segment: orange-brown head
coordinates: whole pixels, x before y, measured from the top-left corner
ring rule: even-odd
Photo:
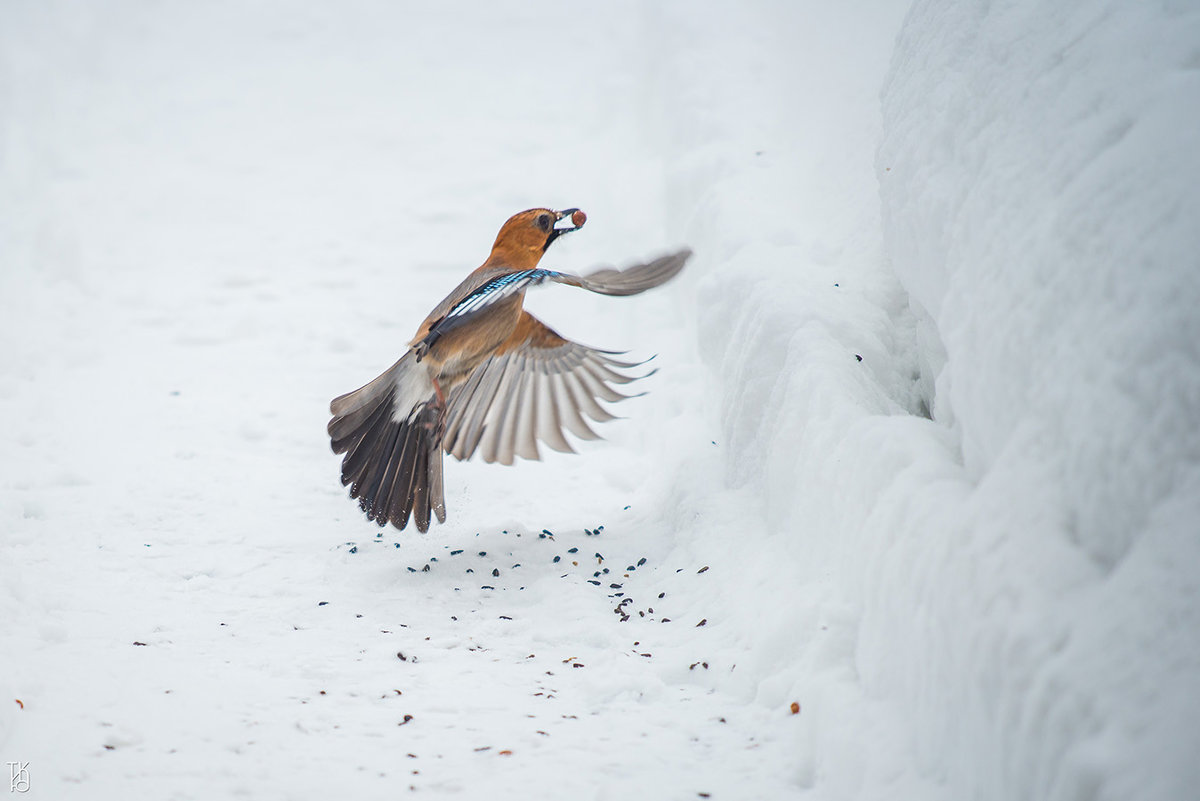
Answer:
[[[542,208],[534,208],[514,215],[501,227],[485,266],[496,266],[503,265],[517,269],[532,269],[537,265],[542,255],[554,240],[562,235],[579,229],[587,219],[581,210],[573,208],[559,211]],[[567,220],[570,224],[556,228],[557,222]]]

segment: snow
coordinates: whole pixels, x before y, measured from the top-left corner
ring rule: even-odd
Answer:
[[[1189,4],[985,2],[616,3],[550,8],[498,4],[262,3],[3,3],[0,39],[0,391],[0,729],[0,761],[28,763],[31,798],[390,798],[406,794],[473,798],[1180,799],[1195,794],[1200,731],[1200,273],[1195,271],[1199,12]],[[680,279],[638,298],[604,298],[555,286],[530,295],[532,310],[583,343],[656,357],[646,396],[620,403],[602,441],[514,467],[447,461],[448,522],[425,534],[376,530],[346,497],[324,434],[328,401],[388,367],[425,313],[481,259],[507,215],[535,205],[584,208],[586,229],[554,245],[545,265],[566,271],[635,261],[687,243],[697,254]]]

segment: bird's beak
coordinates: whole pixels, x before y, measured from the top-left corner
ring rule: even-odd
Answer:
[[[555,212],[556,218],[556,223],[548,238],[544,249],[548,247],[554,240],[563,235],[580,229],[586,220],[586,215],[577,208],[570,208]],[[565,225],[558,225],[565,220]]]

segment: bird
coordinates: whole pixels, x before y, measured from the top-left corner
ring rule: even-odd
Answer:
[[[622,352],[596,349],[565,338],[523,308],[526,290],[549,281],[611,296],[634,295],[662,284],[679,273],[693,252],[686,248],[622,269],[603,267],[582,276],[538,267],[547,249],[558,239],[583,227],[588,217],[579,209],[535,208],[516,213],[502,225],[486,260],[463,280],[425,317],[400,359],[368,384],[332,400],[327,430],[334,454],[343,454],[340,478],[369,520],[403,530],[411,517],[420,533],[428,532],[432,513],[441,524],[446,520],[442,452],[464,461],[479,453],[484,462],[512,465],[516,457],[539,460],[538,440],[560,452],[574,452],[562,429],[583,440],[599,439],[583,417],[602,423],[615,418],[596,401],[615,402],[629,397],[612,388],[644,377],[624,372],[645,363],[618,360]]]

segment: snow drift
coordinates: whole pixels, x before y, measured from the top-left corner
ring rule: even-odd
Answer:
[[[749,166],[712,182],[685,231],[711,259],[699,313],[704,354],[720,379],[727,469],[763,508],[768,530],[751,538],[776,568],[763,598],[794,597],[790,616],[752,638],[755,653],[786,635],[795,641],[795,691],[813,701],[854,688],[856,704],[874,705],[912,750],[920,773],[952,798],[1183,798],[1196,786],[1200,692],[1200,343],[1200,280],[1194,219],[1200,89],[1195,50],[1200,15],[1184,3],[1161,9],[1125,3],[919,2],[901,26],[883,92],[882,142],[875,162],[883,209],[883,255],[907,293],[906,309],[871,243],[849,234],[872,230],[871,211],[843,200],[866,185],[853,158],[837,160],[870,132],[865,90],[852,94],[854,73],[839,72],[838,97],[822,97],[824,51],[801,48],[800,69],[772,82],[729,81],[761,129],[738,143],[744,153],[772,132],[796,147],[787,177]],[[891,752],[834,737],[824,718],[809,755],[827,786],[875,798],[881,785],[860,776],[864,770],[884,784],[905,772],[884,767]],[[868,84],[873,47],[866,46],[856,62]],[[690,135],[707,120],[695,112],[678,126]],[[826,13],[875,19],[864,5]],[[805,606],[838,609],[836,625]],[[755,45],[734,60],[750,64],[762,51]],[[753,231],[742,243],[713,232]],[[714,150],[701,144],[688,155],[698,162]],[[692,191],[677,179],[675,198]]]

